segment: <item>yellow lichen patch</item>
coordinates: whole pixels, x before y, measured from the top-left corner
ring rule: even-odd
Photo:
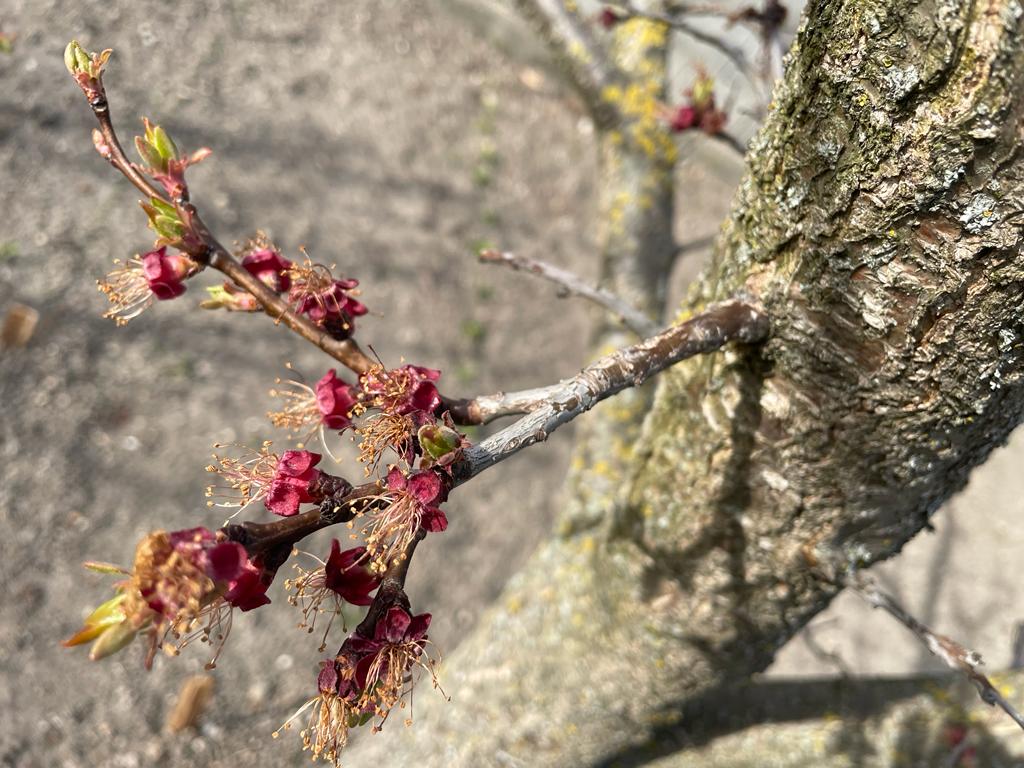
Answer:
[[[506,611],[511,615],[517,615],[521,610],[523,606],[522,598],[518,595],[512,595],[507,599],[505,606]]]
[[[590,63],[590,57],[584,46],[578,42],[572,42],[568,48],[568,53],[571,58],[583,64],[587,64]]]
[[[620,235],[624,232],[624,222],[626,214],[630,204],[630,195],[626,192],[619,192],[613,199],[606,214],[606,218],[611,234]]]
[[[632,74],[648,75],[653,74],[647,71],[652,65],[664,67],[660,61],[650,54],[658,52],[666,46],[668,34],[668,26],[662,22],[636,17],[616,26],[613,39],[617,61],[620,67]]]
[[[617,110],[626,122],[625,134],[617,134],[616,146],[621,145],[623,137],[628,137],[630,143],[651,159],[657,159],[670,164],[677,160],[676,145],[663,118],[665,110],[661,88],[664,81],[664,70],[659,64],[658,71],[647,73],[640,79],[627,85],[624,89],[617,85],[608,86],[602,92],[602,99]]]

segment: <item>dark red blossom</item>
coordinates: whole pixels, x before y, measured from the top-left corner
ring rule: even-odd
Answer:
[[[271,602],[265,593],[273,579],[274,573],[267,573],[258,560],[250,560],[244,547],[237,542],[220,540],[214,533],[205,528],[199,527],[169,533],[169,540],[175,552],[189,559],[203,570],[209,578],[225,590],[224,597],[226,602],[246,612]]]
[[[717,107],[714,89],[714,80],[703,71],[699,71],[692,87],[685,91],[686,102],[672,110],[668,118],[670,128],[675,132],[698,129],[710,135],[718,134],[723,130],[728,118],[727,114]]]
[[[355,684],[358,689],[371,693],[375,683],[384,683],[388,678],[401,679],[405,673],[416,661],[424,649],[431,620],[431,614],[425,613],[413,616],[403,607],[395,605],[387,610],[375,624],[372,637],[367,637],[356,632],[346,640],[342,650],[357,654],[358,660],[355,670]],[[396,658],[405,660],[401,669],[389,670],[390,662]],[[402,650],[402,655],[393,653],[396,648]],[[394,691],[395,699],[400,695],[400,691]]]
[[[598,19],[601,25],[606,29],[610,29],[625,19],[626,17],[623,13],[609,6],[605,6],[600,13]]]
[[[141,257],[143,274],[150,290],[157,299],[166,300],[182,295],[186,290],[184,281],[195,267],[195,263],[182,253],[168,254],[165,246],[147,253]]]
[[[260,248],[245,254],[242,260],[243,267],[272,290],[278,293],[288,291],[291,285],[291,279],[289,271],[293,263],[280,255],[277,251],[270,248]]]
[[[321,497],[316,491],[321,472],[314,467],[321,459],[321,455],[303,450],[284,451],[279,459],[264,502],[267,509],[281,516],[291,516],[297,514],[300,504],[320,501]]]
[[[324,568],[325,586],[353,605],[368,606],[374,601],[370,594],[380,586],[380,579],[369,571],[363,564],[366,558],[366,547],[357,547],[341,552],[339,543],[336,539],[332,541],[331,551]]]
[[[358,401],[358,388],[336,377],[336,371],[332,369],[318,381],[315,387],[316,402],[325,426],[332,429],[342,430],[351,426],[352,422],[349,415],[352,408]]]
[[[406,365],[395,369],[374,371],[363,377],[363,387],[367,393],[375,397],[375,405],[383,410],[400,415],[411,414],[417,412],[433,413],[441,403],[441,398],[435,383],[442,376],[439,370],[413,365]]]
[[[251,563],[246,564],[225,594],[224,600],[244,612],[269,604],[271,600],[266,594],[272,574],[269,579],[265,577],[264,571]]]
[[[338,322],[348,326],[349,334],[354,328],[353,318],[367,314],[367,308],[349,293],[359,285],[358,280],[352,279],[334,280],[326,290],[301,296],[297,310],[301,314],[307,314],[310,319],[319,324]]]
[[[396,467],[392,467],[387,476],[388,490],[396,491],[400,495],[413,500],[419,506],[418,517],[421,526],[429,532],[443,532],[447,527],[448,522],[445,513],[437,506],[446,499],[446,491],[440,477],[436,472],[430,470],[406,474]]]
[[[64,643],[69,646],[95,641],[89,656],[96,660],[123,649],[142,631],[151,638],[145,666],[150,667],[156,649],[168,633],[173,632],[183,646],[195,634],[197,625],[206,625],[199,631],[204,637],[218,636],[218,652],[230,627],[225,621],[233,605],[248,610],[270,602],[265,593],[275,574],[263,568],[258,559],[250,560],[242,544],[226,540],[203,526],[171,532],[154,531],[138,542],[131,572],[106,565],[108,571],[125,574],[126,579],[116,585],[117,595],[91,614],[80,631]]]

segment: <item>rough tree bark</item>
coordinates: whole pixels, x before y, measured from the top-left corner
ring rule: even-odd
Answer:
[[[651,408],[642,397],[609,403],[584,433],[560,528],[511,582],[502,598],[445,664],[442,681],[451,703],[421,690],[412,728],[362,740],[352,764],[369,764],[370,752],[417,765],[601,765],[623,758],[701,700],[767,666],[777,649],[836,595],[847,573],[896,554],[1023,417],[1024,264],[1018,256],[1024,169],[1019,149],[1024,98],[1024,11],[1017,0],[818,0],[809,4],[772,111],[748,153],[748,167],[711,266],[686,304],[685,313],[742,291],[763,304],[774,321],[768,344],[695,359],[662,376]],[[602,97],[620,112],[619,123],[601,128],[603,252],[613,281],[639,268],[645,280],[668,264],[662,250],[670,229],[672,150],[650,111],[664,86],[664,28],[634,20],[616,30],[613,55],[625,72],[621,84],[603,88]],[[656,308],[657,281],[632,297]],[[633,425],[639,412],[647,413],[639,439]]]

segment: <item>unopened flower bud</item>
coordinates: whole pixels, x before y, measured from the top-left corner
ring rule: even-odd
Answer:
[[[252,295],[246,292],[232,289],[227,283],[221,286],[206,287],[209,298],[200,302],[200,307],[204,309],[224,309],[228,311],[235,311],[252,312],[261,310],[260,305]]]
[[[126,620],[106,628],[91,647],[89,655],[90,660],[97,661],[114,654],[128,646],[135,638],[139,630]]]
[[[439,463],[445,464],[445,459],[456,453],[462,447],[462,436],[455,430],[443,425],[435,424],[424,424],[417,432],[418,441],[425,454]]]
[[[77,41],[73,40],[67,46],[64,53],[64,60],[66,67],[91,102],[102,98],[103,92],[101,81],[101,73],[112,52],[111,48],[98,53],[88,53]]]

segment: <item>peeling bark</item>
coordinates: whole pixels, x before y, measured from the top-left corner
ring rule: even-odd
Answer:
[[[607,405],[623,409],[621,427],[605,415],[585,430],[561,532],[542,547],[446,665],[442,679],[451,704],[420,694],[414,728],[367,740],[395,761],[414,757],[418,765],[597,765],[623,755],[681,716],[682,707],[766,667],[779,647],[835,596],[845,575],[896,553],[1023,418],[1024,262],[1018,257],[1024,172],[1019,150],[1024,92],[1023,10],[1017,0],[836,0],[811,2],[767,123],[750,148],[748,168],[713,262],[683,314],[744,291],[763,302],[774,322],[769,344],[688,361],[663,377],[639,438],[635,415],[647,410],[643,397]],[[622,134],[602,134],[604,227],[615,227],[616,178],[630,177],[629,194],[641,192],[673,162],[642,129],[643,106]],[[635,222],[624,229],[625,246],[606,233],[606,258],[624,263],[651,243]],[[659,90],[656,71],[646,86],[604,93],[626,112]],[[634,76],[657,59],[633,58],[625,40],[652,40],[658,33],[622,24],[620,54],[637,65]],[[626,204],[622,216],[643,218],[644,199]],[[616,141],[629,147],[627,164],[617,166]],[[615,287],[638,305],[658,294],[636,295]],[[630,267],[619,267],[618,276],[630,285]]]

